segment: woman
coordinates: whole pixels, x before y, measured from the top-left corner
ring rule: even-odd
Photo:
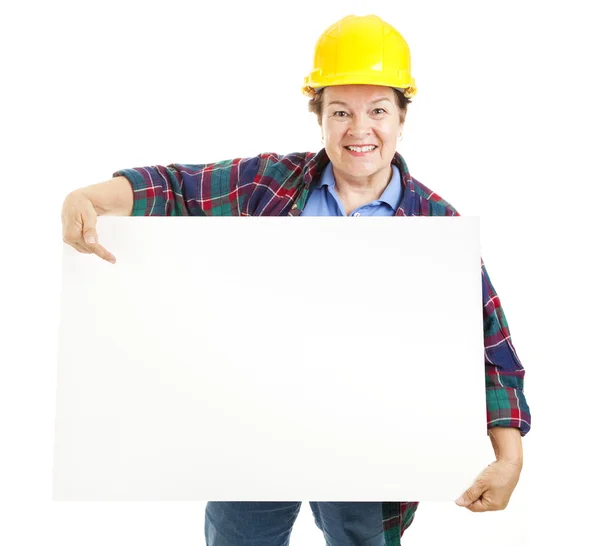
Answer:
[[[92,253],[115,264],[115,258],[97,242],[96,219],[99,214],[123,215],[350,216],[456,216],[457,210],[410,175],[404,159],[396,151],[397,140],[401,137],[408,105],[417,92],[410,68],[410,54],[406,42],[394,28],[375,16],[360,17],[348,16],[327,29],[316,44],[313,70],[305,80],[304,93],[310,97],[309,109],[317,115],[325,148],[318,153],[267,154],[202,165],[175,164],[115,171],[113,180],[79,189],[68,195],[63,206],[63,240],[81,252]],[[504,509],[518,481],[522,465],[521,437],[530,429],[530,412],[523,393],[524,370],[514,350],[500,302],[482,262],[483,299],[488,430],[497,460],[489,465],[456,503],[474,512]],[[316,522],[330,546],[399,546],[402,534],[412,522],[418,502],[352,502],[340,503],[310,502]],[[297,502],[209,502],[206,507],[205,528],[207,544],[211,546],[237,545],[286,546],[301,504]]]

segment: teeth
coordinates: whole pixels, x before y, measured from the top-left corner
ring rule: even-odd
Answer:
[[[352,151],[359,152],[366,152],[374,150],[376,146],[365,146],[361,147],[355,146],[348,146],[346,147]]]

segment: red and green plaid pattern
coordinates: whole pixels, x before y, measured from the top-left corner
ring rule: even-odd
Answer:
[[[329,160],[324,149],[317,153],[307,152],[284,155],[265,153],[251,158],[240,158],[208,164],[176,164],[119,170],[112,177],[124,176],[130,181],[134,192],[133,216],[299,216],[308,198],[311,183],[318,180]],[[530,430],[530,411],[523,392],[525,371],[512,344],[510,331],[500,301],[482,261],[483,313],[487,415],[487,426],[518,427],[523,437]],[[403,187],[403,194],[396,216],[458,216],[459,214],[450,204],[412,177],[402,156],[396,152],[393,163],[399,168]],[[400,538],[413,520],[419,502],[382,502],[382,516],[387,546],[400,546]]]

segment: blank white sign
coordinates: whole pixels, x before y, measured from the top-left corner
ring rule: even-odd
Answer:
[[[118,257],[116,266],[64,246],[54,464],[54,500],[454,501],[494,457],[486,432],[486,416],[479,233],[478,217],[99,217],[99,242]]]

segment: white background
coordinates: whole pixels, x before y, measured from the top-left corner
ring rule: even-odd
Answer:
[[[525,463],[520,482],[506,511],[476,515],[455,505],[422,503],[401,544],[527,544],[558,544],[575,542],[584,531],[592,542],[599,504],[594,416],[599,359],[595,341],[598,331],[598,166],[598,36],[594,1],[548,2],[374,2],[368,10],[358,1],[251,2],[247,4],[187,2],[27,2],[0,12],[2,207],[0,236],[2,247],[0,386],[0,543],[14,545],[45,544],[203,544],[203,506],[199,503],[64,504],[51,502],[51,491],[61,251],[60,205],[68,191],[107,179],[119,168],[176,162],[201,163],[262,152],[318,151],[321,141],[316,120],[309,115],[300,88],[311,66],[314,43],[326,27],[347,14],[376,13],[397,27],[411,46],[418,93],[410,107],[401,148],[413,176],[451,202],[464,215],[481,215],[483,257],[505,309],[517,351],[527,371],[525,391],[533,414],[533,430],[524,440]],[[292,536],[292,546],[323,544],[305,503]]]

